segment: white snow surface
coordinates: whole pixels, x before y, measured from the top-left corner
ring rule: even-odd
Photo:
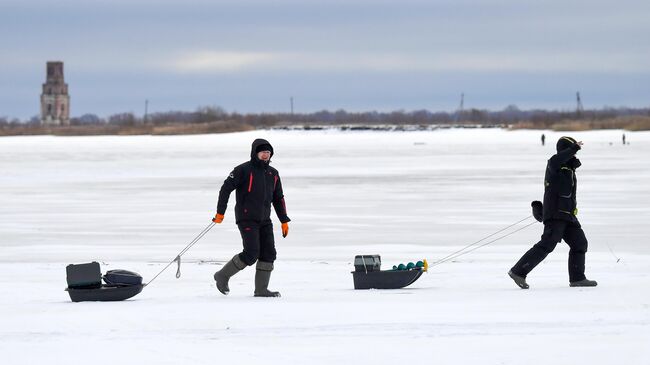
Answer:
[[[588,238],[587,276],[600,282],[597,288],[569,288],[566,264],[568,249],[563,242],[529,276],[530,290],[519,290],[505,274],[515,261],[539,239],[543,226],[538,223],[450,262],[435,266],[409,287],[397,290],[354,290],[350,272],[355,254],[381,254],[384,268],[425,258],[432,262],[530,215],[530,200],[542,200],[544,168],[561,133],[546,131],[547,147],[540,146],[540,131],[452,130],[421,132],[262,131],[218,135],[105,137],[5,137],[0,139],[0,350],[2,364],[265,364],[305,362],[312,364],[650,364],[650,248],[648,241],[650,214],[650,132],[625,132],[630,145],[621,145],[621,131],[594,131],[568,134],[586,143],[578,155],[584,164],[578,171],[579,217]],[[248,268],[232,279],[230,296],[218,294],[211,275],[242,248],[234,220],[234,193],[223,224],[217,225],[183,257],[182,276],[176,280],[174,264],[136,297],[122,302],[70,302],[66,291],[65,267],[71,263],[100,261],[103,271],[119,268],[136,271],[149,281],[211,221],[220,185],[233,167],[248,159],[253,138],[267,138],[276,149],[272,163],[281,173],[290,218],[290,235],[283,240],[274,216],[278,257],[270,288],[282,291],[282,298],[252,298],[254,268]],[[533,221],[532,217],[504,234]]]

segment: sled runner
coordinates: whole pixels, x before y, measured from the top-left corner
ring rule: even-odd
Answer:
[[[112,286],[104,285],[98,288],[92,289],[79,289],[67,288],[68,293],[73,302],[94,301],[120,301],[128,299],[140,293],[144,287],[141,283],[140,285],[120,286]]]
[[[381,260],[379,255],[357,255],[355,258],[355,271],[352,272],[354,285],[354,289],[398,289],[408,286],[417,280],[427,269],[426,263],[424,267],[415,267],[409,270],[380,270]]]
[[[99,263],[93,261],[92,263],[67,265],[66,270],[68,287],[65,289],[73,302],[92,301],[121,301],[132,297],[140,293],[145,285],[142,284],[142,278],[139,274],[125,270],[110,270],[102,277]],[[103,279],[106,284],[101,284]]]

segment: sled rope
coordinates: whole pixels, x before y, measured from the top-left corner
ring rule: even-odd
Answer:
[[[181,262],[181,256],[184,254],[195,244],[206,234],[214,227],[215,223],[212,222],[202,230],[181,252],[170,262],[157,274],[144,286],[146,286],[150,284],[163,272],[170,266],[175,262],[177,263],[177,267],[176,278],[180,278],[181,274],[180,270]]]
[[[474,251],[477,249],[485,246],[502,239],[520,231],[538,222],[534,221],[516,230],[480,245],[477,245],[487,239],[496,235],[527,220],[534,216],[531,215],[520,220],[489,235],[462,248],[442,258],[429,265],[429,267],[433,267],[457,258],[461,256]]]
[[[605,241],[605,243],[613,257],[616,259],[616,263],[619,263],[621,260],[621,258],[620,258],[616,255],[607,241]]]
[[[457,258],[461,256],[474,251],[480,248],[502,239],[520,231],[538,222],[534,221],[514,231],[509,233],[490,241],[475,247],[471,249],[454,256],[444,261],[435,264],[437,265]],[[434,266],[436,265],[432,265],[430,266]]]

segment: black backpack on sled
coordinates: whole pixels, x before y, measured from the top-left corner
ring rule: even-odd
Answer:
[[[142,285],[142,276],[134,272],[120,269],[106,271],[108,272],[102,277],[106,285],[114,286],[119,286]]]

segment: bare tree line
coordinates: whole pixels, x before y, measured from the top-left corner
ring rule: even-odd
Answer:
[[[72,118],[66,133],[93,134],[92,129],[99,134],[146,134],[202,133],[288,126],[395,125],[463,125],[506,126],[513,128],[578,130],[616,128],[635,130],[650,130],[650,108],[609,108],[575,111],[540,110],[521,110],[513,104],[501,110],[493,111],[478,109],[469,109],[462,112],[432,112],[427,110],[380,112],[375,111],[363,112],[349,112],[344,110],[330,111],[325,110],[312,113],[254,113],[242,114],[235,112],[228,112],[220,107],[200,107],[193,111],[171,111],[154,113],[141,117],[129,112],[115,114],[102,118],[94,114],[87,114]],[[57,128],[66,131],[65,127],[42,127],[37,116],[27,121],[0,117],[0,130],[7,134],[21,130],[25,132],[16,134],[56,134]]]

